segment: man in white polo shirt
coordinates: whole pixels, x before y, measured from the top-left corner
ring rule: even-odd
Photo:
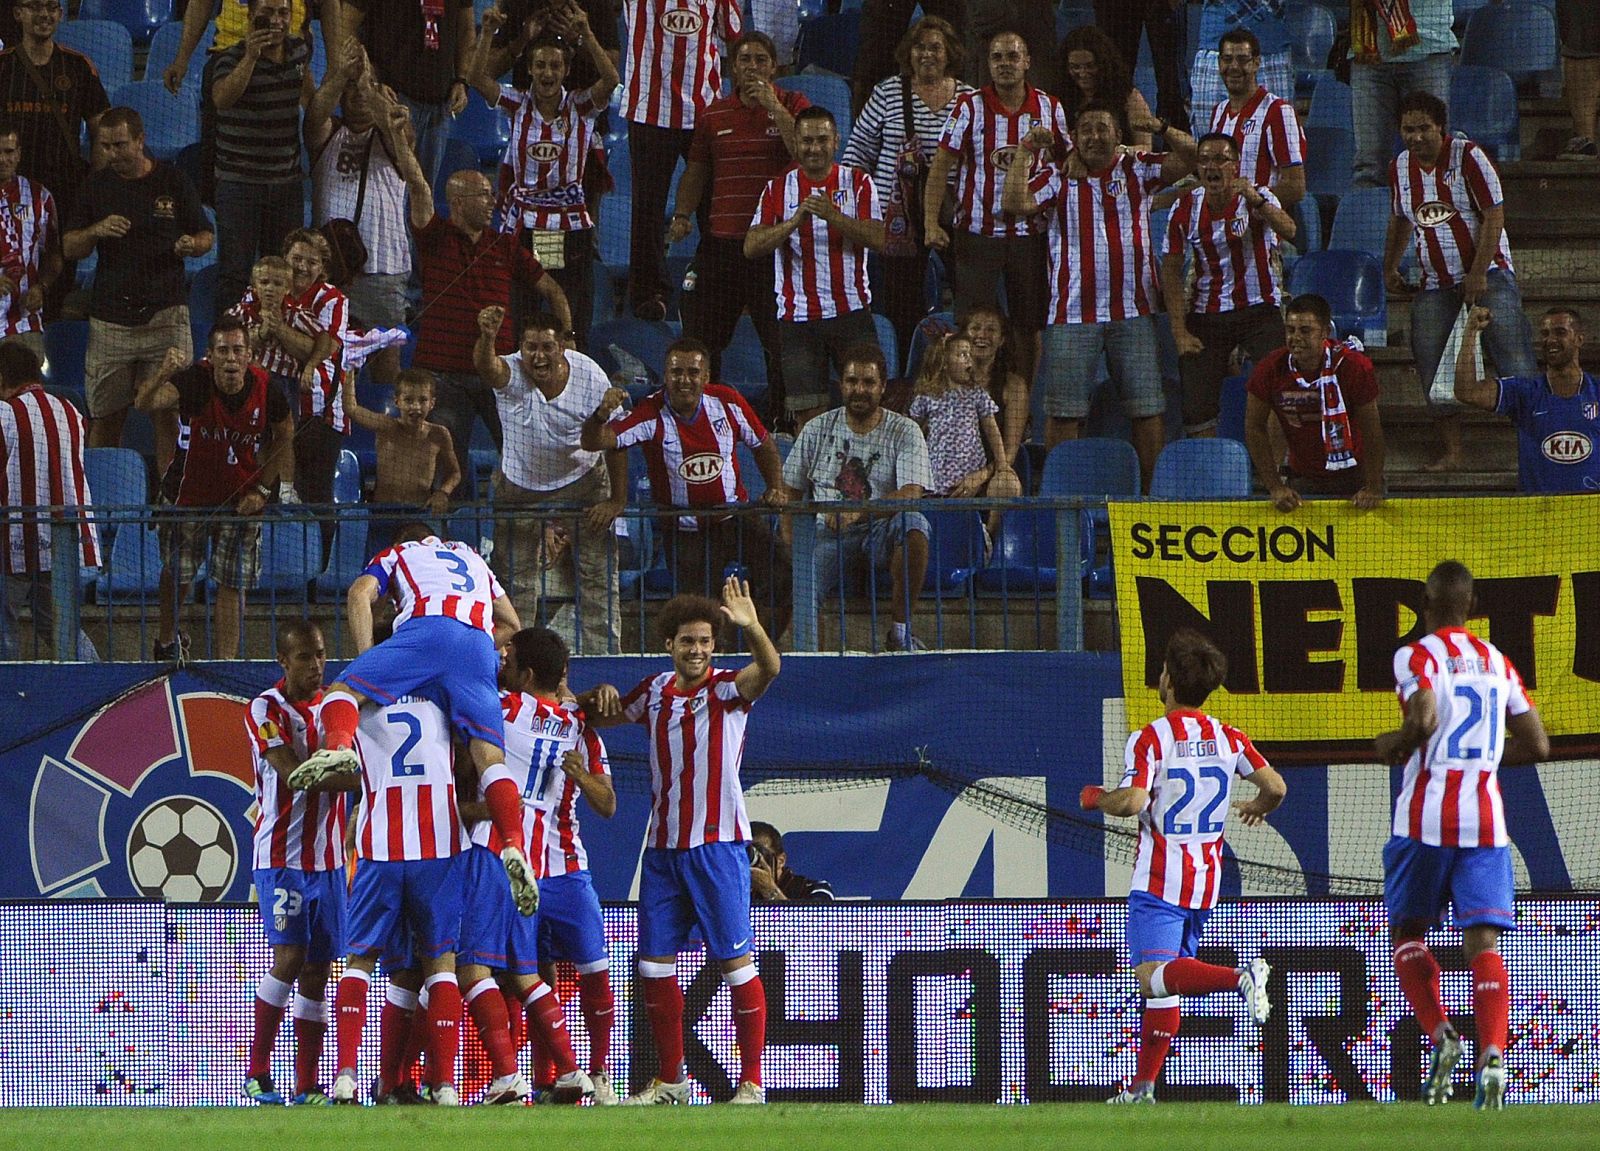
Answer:
[[[609,382],[601,367],[585,355],[561,347],[562,322],[546,315],[533,315],[523,322],[519,350],[504,356],[496,354],[495,343],[506,309],[494,305],[479,312],[479,337],[474,349],[475,370],[494,393],[504,439],[495,485],[495,504],[509,513],[518,504],[588,509],[551,523],[526,513],[496,517],[493,567],[524,618],[535,619],[564,531],[577,565],[577,651],[585,655],[617,652],[620,638],[615,546],[611,525],[622,506],[626,487],[626,456],[609,459],[581,447],[582,424],[604,398]]]

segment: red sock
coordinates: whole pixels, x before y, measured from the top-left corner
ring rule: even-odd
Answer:
[[[1440,968],[1422,939],[1403,940],[1396,948],[1394,954],[1394,967],[1402,990],[1424,1034],[1432,1038],[1445,1021],[1445,1014],[1440,999]]]
[[[411,1007],[386,999],[380,1014],[380,1042],[379,1087],[382,1092],[392,1091],[401,1082],[401,1066],[411,1031],[416,999],[414,994],[408,993]],[[391,996],[397,989],[391,988]]]
[[[615,1002],[609,979],[609,969],[579,974],[579,993],[580,1005],[591,1047],[589,1063],[589,1072],[604,1071],[608,1062],[615,1011]]]
[[[431,976],[427,984],[429,995],[428,1021],[430,1033],[428,1048],[428,1067],[430,1082],[435,1086],[454,1085],[460,1037],[459,1029],[463,1006],[461,993],[453,973]]]
[[[521,793],[510,779],[498,779],[484,791],[484,801],[488,807],[491,820],[502,846],[523,846],[523,835]]]
[[[1157,970],[1168,995],[1203,995],[1217,992],[1237,990],[1239,983],[1239,973],[1236,969],[1201,962],[1194,958],[1186,957],[1170,961]]]
[[[1144,1011],[1134,1083],[1156,1084],[1174,1037],[1178,1030],[1180,1022],[1180,1010],[1179,1006],[1155,1007],[1147,1005]]]
[[[293,1009],[296,1050],[295,1059],[296,1093],[306,1093],[317,1089],[319,1082],[318,1072],[327,1028],[326,1002],[296,996]]]
[[[530,1072],[531,1081],[536,1087],[547,1088],[553,1085],[556,1077],[555,1059],[547,1030],[529,1020],[527,1029],[532,1053]]]
[[[484,1048],[489,1057],[493,1075],[498,1078],[514,1074],[517,1070],[516,1052],[511,1042],[507,1013],[498,989],[492,979],[485,978],[467,992],[467,1005]]]
[[[530,1031],[536,1032],[547,1046],[557,1077],[577,1070],[576,1058],[560,1002],[548,985],[541,982],[531,989],[525,1002]]]
[[[1473,1000],[1480,1065],[1486,1052],[1491,1048],[1504,1053],[1508,1038],[1509,984],[1507,971],[1502,958],[1497,952],[1487,951],[1478,955],[1471,964],[1474,981],[1474,993]]]
[[[528,1037],[526,1022],[520,998],[514,991],[502,988],[500,992],[504,1009],[507,1014],[508,1030],[514,1052],[519,1051],[527,1041]]]
[[[322,747],[326,749],[341,750],[350,748],[353,744],[359,720],[359,711],[355,699],[342,692],[326,694],[320,713],[322,728]]]
[[[290,985],[278,980],[269,973],[263,976],[257,988],[253,1003],[253,1030],[250,1044],[247,1076],[254,1077],[270,1074],[270,1058],[286,1007],[292,992]]]
[[[644,1000],[659,1058],[659,1078],[665,1082],[679,1082],[683,1077],[683,1025],[684,997],[673,968],[672,973],[661,977],[646,976],[641,972]]]
[[[367,1014],[367,1002],[370,974],[351,969],[343,976],[338,986],[336,1002],[337,1014],[337,1062],[340,1070],[353,1070],[356,1066]]]
[[[747,981],[731,986],[736,1039],[740,1050],[741,1080],[761,1085],[761,1062],[765,1041],[766,1007],[764,989],[759,976],[752,975]],[[753,966],[734,973],[739,975],[745,970],[754,972]]]
[[[411,1016],[411,1026],[406,1036],[401,1055],[397,1083],[417,1083],[418,1069],[431,1038],[432,1030],[429,1022],[426,1002],[419,995],[419,1004]]]

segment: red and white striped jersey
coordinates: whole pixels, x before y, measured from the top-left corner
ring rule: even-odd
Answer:
[[[939,140],[940,148],[955,155],[955,201],[954,225],[958,229],[985,236],[1020,236],[1040,233],[1045,225],[1039,217],[1017,217],[1002,210],[1005,176],[1025,134],[1038,123],[1052,128],[1056,133],[1055,157],[1063,160],[1071,144],[1064,109],[1053,96],[1030,86],[1018,111],[1010,113],[1001,102],[990,84],[978,90],[958,96]]]
[[[254,754],[256,814],[251,869],[296,868],[307,871],[328,871],[344,867],[346,798],[343,792],[292,791],[266,755],[278,747],[289,747],[302,761],[318,749],[318,717],[323,697],[321,691],[307,701],[292,701],[285,696],[283,679],[251,700],[246,721]]]
[[[41,263],[46,253],[57,241],[57,230],[60,224],[53,196],[43,185],[19,174],[0,187],[0,272],[12,281],[14,288],[6,297],[0,317],[0,338],[22,333],[43,331],[44,324],[41,309],[24,309],[22,300],[39,281]]]
[[[1122,787],[1139,787],[1149,792],[1150,800],[1139,816],[1139,836],[1130,890],[1143,891],[1176,906],[1197,911],[1214,907],[1222,879],[1224,831],[1233,779],[1269,765],[1244,733],[1196,709],[1178,708],[1133,734],[1126,745]]]
[[[1470,269],[1476,254],[1476,237],[1484,212],[1504,202],[1499,175],[1486,153],[1473,142],[1452,137],[1445,140],[1438,164],[1428,169],[1415,160],[1407,149],[1391,163],[1392,214],[1405,218],[1414,226],[1413,245],[1422,273],[1422,290],[1456,286]],[[1502,227],[1491,267],[1514,273],[1507,236]]]
[[[395,629],[415,617],[444,616],[494,635],[492,603],[505,594],[500,582],[476,550],[462,541],[445,541],[431,535],[424,540],[396,544],[375,556],[362,573],[378,580],[380,594],[389,595],[396,605]]]
[[[501,692],[505,732],[505,762],[486,771],[479,783],[480,797],[499,778],[511,779],[523,796],[523,830],[526,854],[537,877],[543,878],[587,869],[587,856],[580,835],[576,804],[579,793],[578,785],[561,767],[567,751],[578,750],[584,757],[590,774],[608,776],[610,772],[605,746],[577,709],[525,693]],[[471,829],[472,842],[498,853],[504,846],[491,820],[477,822]]]
[[[645,844],[657,848],[688,849],[712,842],[742,842],[751,837],[739,776],[750,704],[738,693],[733,670],[713,669],[693,692],[678,692],[673,671],[664,672],[641,681],[622,701],[624,719],[647,726],[653,804]]]
[[[42,386],[32,385],[0,403],[0,505],[6,509],[3,520],[7,544],[0,556],[0,568],[15,574],[52,571],[51,519],[31,514],[23,509],[59,506],[89,507],[93,501],[84,469],[85,425],[82,415],[70,402],[48,394]],[[98,568],[102,561],[97,524],[87,521],[77,527],[81,546],[80,561],[85,567]]]
[[[1506,846],[1510,841],[1496,772],[1504,749],[1506,718],[1527,713],[1533,706],[1517,670],[1504,653],[1464,628],[1446,627],[1396,651],[1394,673],[1402,709],[1420,689],[1434,692],[1439,723],[1433,735],[1406,760],[1391,833],[1435,846],[1456,847]]]
[[[347,296],[338,288],[322,280],[310,285],[302,295],[285,298],[292,310],[287,318],[292,326],[308,335],[331,334],[335,342],[330,357],[318,364],[316,384],[310,391],[300,389],[297,421],[318,417],[330,422],[336,432],[348,432],[349,424],[343,406],[340,376],[343,348],[347,338],[349,303]]]
[[[1051,295],[1047,324],[1096,323],[1125,320],[1158,311],[1162,300],[1156,288],[1156,255],[1159,242],[1151,236],[1150,199],[1164,184],[1162,173],[1163,153],[1120,153],[1108,168],[1081,178],[1067,178],[1056,164],[1046,164],[1029,181],[1036,203],[1054,206],[1040,215],[1049,220],[1049,268]]]
[[[711,506],[746,502],[747,496],[739,471],[736,444],[742,442],[754,449],[766,440],[767,431],[746,399],[730,386],[709,384],[692,419],[679,418],[668,402],[664,391],[653,392],[627,413],[612,421],[619,451],[640,444],[644,455],[653,498],[657,504],[676,507]],[[679,517],[680,528],[696,530],[695,517]]]
[[[867,308],[871,301],[865,249],[841,234],[836,235],[825,219],[811,214],[772,254],[778,320],[801,322],[835,317]],[[751,227],[776,225],[792,218],[803,201],[813,194],[825,196],[848,218],[882,221],[882,210],[870,177],[862,170],[835,164],[824,181],[814,182],[797,166],[767,183],[756,210]]]
[[[722,93],[721,56],[724,48],[743,32],[742,4],[736,0],[625,0],[626,42],[624,46],[625,61],[621,113],[626,120],[673,129],[692,129],[698,113]]]
[[[1189,253],[1195,270],[1194,292],[1191,311],[1201,313],[1222,313],[1265,303],[1281,304],[1282,290],[1272,254],[1279,248],[1279,237],[1268,224],[1251,212],[1242,194],[1236,195],[1219,213],[1211,211],[1204,188],[1196,187],[1172,206],[1165,242],[1165,253]],[[1281,203],[1265,185],[1258,189],[1267,202],[1281,209]]]
[[[308,393],[297,386],[304,365],[276,340],[263,343],[254,358],[259,365],[269,373],[295,381],[296,417],[301,420],[319,415],[328,407],[330,391],[326,381],[337,380],[338,353],[318,366],[318,386]],[[287,326],[298,332],[315,337],[323,333],[322,320],[287,295],[281,303],[281,315]],[[261,321],[262,303],[250,286],[238,302],[226,313],[243,321],[252,338]],[[332,412],[331,421],[336,431],[348,431],[348,419],[344,411],[341,388],[331,386]],[[341,346],[346,334],[342,330],[336,337],[336,347]]]
[[[1306,140],[1292,103],[1272,94],[1264,87],[1259,87],[1237,113],[1232,113],[1228,99],[1218,102],[1211,115],[1209,131],[1231,134],[1239,150],[1240,174],[1255,186],[1268,188],[1276,181],[1282,169],[1303,164],[1307,153]]]
[[[565,92],[555,117],[547,121],[540,115],[533,94],[508,85],[501,85],[498,107],[510,116],[511,134],[501,164],[502,231],[513,232],[521,228],[554,231],[577,231],[593,228],[583,189],[585,167],[594,137],[595,120],[604,108],[594,103],[589,88]]]
[[[394,862],[445,858],[467,850],[471,846],[457,808],[450,726],[443,710],[429,699],[404,695],[391,705],[363,708],[354,746],[361,761],[363,800],[356,828],[357,859]]]

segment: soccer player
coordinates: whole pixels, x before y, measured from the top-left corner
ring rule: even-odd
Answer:
[[[1422,1030],[1432,1037],[1433,1047],[1422,1099],[1430,1105],[1444,1102],[1452,1093],[1451,1076],[1462,1046],[1440,1003],[1440,970],[1423,937],[1440,920],[1446,903],[1451,903],[1474,980],[1473,1008],[1477,1032],[1477,1108],[1503,1107],[1509,1006],[1508,976],[1496,946],[1501,931],[1515,928],[1513,868],[1497,769],[1509,751],[1519,763],[1548,756],[1549,737],[1516,669],[1502,652],[1464,627],[1475,611],[1472,574],[1461,562],[1444,561],[1427,578],[1422,615],[1428,635],[1397,650],[1393,669],[1405,720],[1399,729],[1376,736],[1374,747],[1382,762],[1405,766],[1390,838],[1384,850],[1385,888],[1397,978]]]
[[[649,728],[652,808],[640,878],[638,967],[643,997],[659,1056],[659,1073],[648,1086],[624,1101],[631,1105],[688,1103],[691,1093],[683,1061],[683,993],[677,979],[676,956],[698,922],[710,958],[719,963],[730,990],[741,1063],[740,1081],[731,1103],[764,1104],[761,1068],[766,1019],[765,993],[751,955],[749,824],[738,776],[749,710],[780,673],[780,655],[760,623],[747,581],[730,576],[723,586],[721,604],[706,597],[679,595],[665,603],[656,619],[657,634],[672,658],[673,669],[645,678],[618,703],[606,685],[580,697],[593,723],[636,722]],[[713,666],[718,632],[726,623],[743,629],[754,660],[738,672]]]
[[[1216,901],[1222,878],[1225,815],[1235,775],[1255,784],[1257,795],[1232,805],[1246,825],[1257,825],[1283,801],[1287,785],[1242,732],[1199,710],[1226,676],[1226,658],[1216,646],[1196,631],[1181,628],[1169,640],[1157,689],[1167,713],[1134,734],[1127,743],[1122,784],[1111,792],[1095,784],[1083,788],[1080,806],[1106,815],[1139,818],[1139,835],[1129,899],[1127,943],[1145,1005],[1136,1072],[1132,1083],[1109,1103],[1155,1103],[1155,1085],[1179,1023],[1179,997],[1238,989],[1258,1026],[1266,1021],[1270,1008],[1267,989],[1270,966],[1260,957],[1237,969],[1202,962],[1195,958],[1203,928]]]
[[[247,722],[253,746],[256,809],[252,867],[263,922],[272,952],[272,966],[257,985],[245,1096],[260,1104],[284,1104],[270,1071],[272,1048],[297,980],[292,1013],[296,1043],[294,1104],[326,1105],[330,1102],[318,1081],[318,1069],[328,1018],[325,994],[330,962],[345,949],[344,794],[290,790],[285,780],[317,744],[317,710],[322,701],[325,654],[324,638],[316,623],[296,619],[279,629],[277,653],[283,676],[251,701]]]
[[[290,778],[291,787],[307,787],[328,776],[348,776],[360,766],[354,747],[361,703],[371,700],[383,706],[416,693],[437,694],[447,707],[451,723],[467,742],[480,780],[504,760],[503,724],[498,697],[497,630],[507,636],[521,627],[515,610],[499,582],[475,550],[463,542],[441,540],[426,523],[413,522],[398,529],[395,544],[373,558],[347,591],[347,619],[359,654],[326,692],[321,713],[322,745]],[[488,787],[485,798],[505,846],[500,854],[520,913],[530,916],[537,907],[538,888],[521,846],[521,803],[515,786],[508,780]],[[373,645],[373,603],[386,593],[396,605],[393,634],[380,645]]]

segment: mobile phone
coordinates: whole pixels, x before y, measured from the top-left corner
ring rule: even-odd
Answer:
[[[266,14],[261,14],[253,17],[253,27],[258,30],[265,30],[271,27],[271,17]]]

